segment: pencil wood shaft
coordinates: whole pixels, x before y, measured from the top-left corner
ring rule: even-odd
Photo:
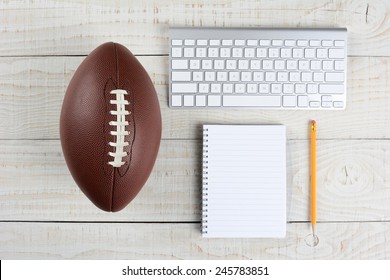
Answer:
[[[313,120],[311,123],[310,129],[311,147],[311,222],[313,226],[313,230],[314,230],[314,226],[316,223],[316,129],[317,129],[315,120],[314,122]]]

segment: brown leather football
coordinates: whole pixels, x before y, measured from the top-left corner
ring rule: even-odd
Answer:
[[[63,152],[68,167],[76,183],[89,199],[98,207],[106,211],[118,211],[124,208],[137,194],[141,189],[150,175],[156,159],[160,143],[162,126],[160,109],[157,95],[152,82],[144,68],[131,52],[122,45],[110,42],[102,45],[95,49],[79,66],[69,84],[64,98],[60,120],[60,135]]]

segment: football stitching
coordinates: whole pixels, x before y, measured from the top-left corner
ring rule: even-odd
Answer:
[[[125,164],[125,161],[123,161],[123,157],[127,156],[127,152],[124,151],[124,147],[128,146],[130,143],[125,141],[125,136],[129,135],[129,131],[126,131],[126,126],[130,124],[126,119],[126,115],[130,115],[130,111],[126,110],[126,106],[130,104],[125,98],[124,96],[128,94],[126,90],[120,89],[110,90],[110,94],[115,95],[115,99],[110,99],[110,104],[116,105],[116,110],[111,110],[110,114],[116,117],[116,121],[110,121],[108,125],[113,126],[113,130],[110,131],[110,134],[116,137],[115,142],[109,142],[110,146],[115,148],[115,152],[109,152],[109,155],[114,159],[108,163],[112,166],[118,168]]]

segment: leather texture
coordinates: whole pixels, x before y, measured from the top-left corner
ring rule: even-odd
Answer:
[[[65,159],[69,169],[76,183],[84,193],[95,205],[103,210],[115,212],[124,208],[139,192],[147,180],[152,170],[158,153],[161,137],[162,124],[159,103],[153,84],[144,68],[130,51],[120,44],[109,42],[98,47],[84,60],[76,71],[68,86],[63,103],[60,120],[60,131],[61,143]],[[125,89],[128,93],[125,98],[129,103],[125,108],[131,113],[125,118],[129,123],[125,128],[130,134],[124,138],[130,144],[123,149],[128,154],[122,159],[126,163],[118,168],[112,166],[107,163],[113,159],[108,153],[115,151],[108,142],[116,142],[115,136],[109,134],[113,127],[108,122],[117,120],[115,116],[109,112],[117,107],[109,102],[116,96],[109,93],[114,89]]]

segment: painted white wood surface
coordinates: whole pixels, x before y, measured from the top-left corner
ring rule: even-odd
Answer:
[[[390,2],[385,0],[321,1],[223,1],[219,0],[151,1],[16,1],[0,2],[0,259],[18,258],[27,259],[204,259],[389,259],[390,213],[390,61]],[[178,26],[310,27],[348,27],[348,83],[347,109],[341,112],[281,111],[246,109],[177,111],[168,108],[168,48],[168,29],[169,25]],[[163,119],[163,139],[155,168],[143,190],[129,206],[119,213],[104,213],[93,206],[77,187],[67,169],[60,146],[58,128],[60,108],[68,82],[84,57],[99,44],[111,40],[120,42],[136,54],[151,76],[158,93]],[[240,124],[259,124],[282,123],[288,127],[288,230],[286,239],[205,239],[200,236],[201,125],[205,123]],[[305,245],[303,239],[309,232],[309,165],[307,124],[312,117],[318,121],[318,228],[321,240],[320,246],[314,249]]]

